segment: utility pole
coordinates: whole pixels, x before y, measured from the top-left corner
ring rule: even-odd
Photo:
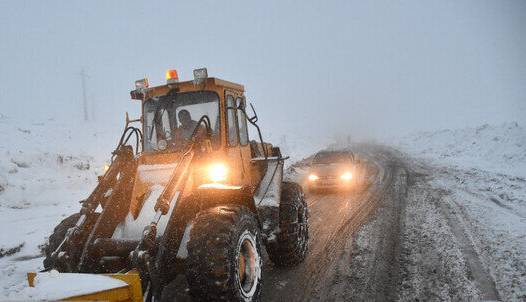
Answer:
[[[87,76],[84,70],[85,69],[81,69],[80,75],[81,79],[82,88],[83,104],[83,109],[84,121],[88,121],[89,118],[88,113],[87,94],[86,93],[86,80]]]
[[[95,109],[96,111],[95,106],[95,98],[94,100],[93,95],[91,95],[90,98],[91,102],[90,100],[90,107],[91,121],[95,121],[96,118]]]

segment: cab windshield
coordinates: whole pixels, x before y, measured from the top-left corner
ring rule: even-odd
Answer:
[[[154,151],[177,150],[183,148],[189,141],[197,126],[199,119],[206,114],[210,120],[212,131],[212,144],[215,148],[220,142],[219,133],[219,98],[216,93],[208,91],[198,91],[200,92],[172,93],[165,96],[154,97],[144,102],[144,151]],[[196,130],[196,136],[204,136],[206,132],[203,124],[198,125],[201,129]]]
[[[321,152],[316,154],[313,160],[313,164],[325,164],[348,163],[352,161],[352,155],[345,152]]]

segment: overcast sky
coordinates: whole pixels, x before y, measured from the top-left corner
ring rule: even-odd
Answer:
[[[10,116],[33,116],[75,120],[81,117],[80,69],[84,68],[89,76],[87,80],[88,95],[98,113],[97,122],[121,120],[125,111],[138,112],[139,104],[128,99],[135,80],[147,75],[153,84],[163,84],[165,69],[172,67],[178,70],[181,79],[191,79],[193,68],[208,67],[209,75],[244,84],[248,98],[258,109],[263,129],[275,136],[283,134],[319,137],[334,133],[349,133],[355,137],[382,137],[420,130],[469,126],[513,120],[525,125],[526,118],[526,1],[243,1],[14,1],[0,1],[0,39],[0,102],[3,114]]]

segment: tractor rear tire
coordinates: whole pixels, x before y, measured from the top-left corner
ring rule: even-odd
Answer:
[[[259,301],[261,286],[261,271],[262,265],[261,242],[261,233],[256,216],[248,208],[241,206],[221,206],[206,210],[198,214],[194,220],[187,246],[188,252],[186,277],[189,285],[190,293],[195,299],[202,301]]]
[[[267,242],[266,247],[269,257],[277,267],[292,267],[304,261],[308,247],[308,209],[301,186],[296,183],[290,182],[283,182],[279,212],[279,232],[275,240]]]

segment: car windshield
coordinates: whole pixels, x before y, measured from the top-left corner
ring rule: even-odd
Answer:
[[[180,149],[188,143],[195,129],[200,118],[205,115],[209,117],[212,130],[212,144],[215,148],[220,142],[219,133],[219,98],[216,93],[208,91],[201,91],[197,92],[175,93],[149,99],[144,104],[144,151],[154,151],[175,150]],[[203,129],[196,132],[199,137],[205,134],[204,124],[199,124]]]
[[[352,158],[350,154],[342,152],[321,152],[317,154],[316,154],[313,160],[314,165],[315,164],[322,164],[339,163],[343,163],[350,162]]]

